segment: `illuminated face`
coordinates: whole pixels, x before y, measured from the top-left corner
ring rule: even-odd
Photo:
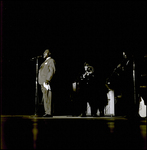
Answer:
[[[86,72],[88,68],[88,66],[85,66],[84,67]]]
[[[43,57],[46,58],[48,57],[48,53],[46,52],[44,52]]]
[[[126,60],[127,56],[125,52],[124,53],[123,51],[123,56]]]

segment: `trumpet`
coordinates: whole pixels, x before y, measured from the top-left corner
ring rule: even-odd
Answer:
[[[87,66],[87,69],[83,75],[83,78],[85,78],[85,76],[89,76],[90,74],[94,73],[94,68],[91,66]]]

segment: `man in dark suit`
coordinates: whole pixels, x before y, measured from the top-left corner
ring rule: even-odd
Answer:
[[[49,50],[50,49],[48,49],[44,51],[43,56],[45,60],[41,65],[39,71],[38,79],[39,81],[40,86],[41,84],[41,89],[43,94],[43,98],[44,104],[45,113],[44,117],[51,117],[52,115],[52,108],[51,110],[52,102],[52,97],[51,82],[56,70],[55,67],[55,61],[52,57],[51,59],[51,54]]]
[[[80,105],[81,107],[81,115],[79,116],[84,117],[86,117],[87,107],[87,103],[88,101],[91,107],[91,113],[93,116],[93,110],[94,112],[93,105],[95,100],[94,97],[94,87],[95,89],[94,84],[94,68],[87,63],[85,61],[84,66],[84,74],[81,74],[83,75],[79,77],[81,78],[80,85],[80,91],[79,95],[81,103]]]

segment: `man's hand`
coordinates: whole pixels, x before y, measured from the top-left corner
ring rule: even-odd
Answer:
[[[47,84],[45,81],[43,84],[44,88],[46,88],[46,90],[51,90],[50,84]]]

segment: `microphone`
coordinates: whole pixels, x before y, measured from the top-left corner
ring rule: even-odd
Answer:
[[[41,54],[40,56],[37,56],[30,59],[32,60],[43,57]]]
[[[43,56],[41,55],[39,56],[36,57],[39,58]]]

